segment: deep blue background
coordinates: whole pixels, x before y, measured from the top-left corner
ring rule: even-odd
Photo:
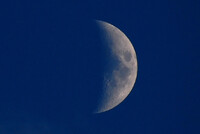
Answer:
[[[47,0],[43,1],[8,1],[0,2],[0,133],[3,134],[48,134],[72,134],[76,133],[97,134],[105,134],[109,133],[120,134],[175,134],[179,133],[186,134],[190,133],[195,134],[200,133],[200,88],[199,84],[200,76],[200,62],[199,58],[200,44],[200,2],[196,0],[185,0],[179,1],[175,0],[130,0],[118,2],[113,0],[109,1],[105,0],[81,1],[60,1]],[[86,21],[97,19],[106,21],[114,25],[123,31],[131,41],[136,51],[138,60],[138,76],[133,90],[121,105],[110,111],[97,115],[88,115],[79,109],[88,109],[91,107],[83,105],[82,99],[92,97],[87,95],[84,88],[92,88],[98,85],[89,85],[83,84],[89,82],[94,73],[98,73],[98,62],[95,58],[99,53],[87,53],[98,41],[95,36],[91,31],[93,27],[90,27]],[[94,63],[92,67],[88,68],[85,63],[85,59]],[[86,37],[95,37],[90,40],[82,40]],[[88,30],[91,32],[87,35]],[[73,96],[76,91],[77,95]],[[83,88],[83,90],[75,90]],[[98,84],[98,77],[96,80]]]

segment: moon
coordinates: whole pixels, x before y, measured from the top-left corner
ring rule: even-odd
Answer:
[[[132,44],[125,34],[120,30],[116,27],[106,22],[98,20],[96,20],[96,23],[100,31],[101,40],[104,47],[102,48],[105,48],[104,52],[106,56],[105,69],[103,76],[103,87],[97,107],[94,111],[94,113],[101,113],[112,109],[118,105],[128,96],[132,89],[134,85],[136,80],[138,67],[136,53]]]

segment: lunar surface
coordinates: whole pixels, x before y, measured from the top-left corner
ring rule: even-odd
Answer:
[[[103,88],[100,99],[99,100],[98,106],[94,113],[99,113],[107,111],[115,107],[121,103],[128,95],[131,91],[134,85],[136,79],[137,73],[137,60],[135,51],[130,41],[126,36],[124,33],[114,26],[106,22],[97,20],[96,22],[100,30],[100,32],[102,43],[106,49],[105,52],[106,57],[106,61],[104,75]]]

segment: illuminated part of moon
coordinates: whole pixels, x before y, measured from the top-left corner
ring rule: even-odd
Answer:
[[[128,95],[131,91],[135,83],[137,72],[138,67],[137,64],[137,60],[135,51],[130,41],[126,36],[124,33],[114,26],[106,22],[97,20],[98,27],[100,28],[102,38],[101,39],[106,49],[107,49],[105,53],[107,53],[108,57],[107,61],[107,65],[105,65],[105,67],[103,89],[101,96],[99,100],[99,104],[96,110],[95,109],[95,113],[99,113],[107,111],[115,107],[121,103]]]

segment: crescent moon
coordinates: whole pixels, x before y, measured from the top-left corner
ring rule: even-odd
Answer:
[[[138,67],[136,53],[134,48],[130,41],[125,34],[116,27],[106,22],[98,20],[96,20],[98,26],[100,30],[101,37],[102,43],[105,47],[106,48],[105,53],[107,57],[105,67],[103,89],[101,96],[98,102],[98,105],[94,113],[101,113],[112,109],[118,105],[128,96],[132,89],[134,85],[136,80]]]

